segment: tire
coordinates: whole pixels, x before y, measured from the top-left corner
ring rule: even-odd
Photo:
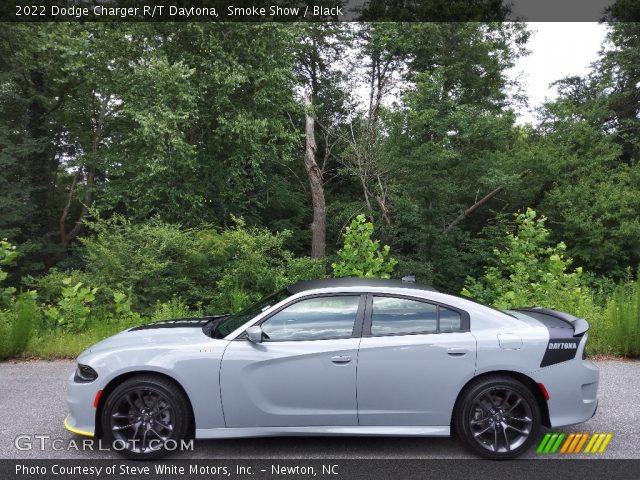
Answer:
[[[532,392],[520,382],[507,376],[493,376],[480,379],[470,385],[463,391],[455,413],[454,424],[456,435],[470,451],[481,457],[497,460],[514,458],[528,450],[538,437],[541,423],[541,414],[539,406]]]
[[[101,413],[101,423],[104,441],[126,458],[141,460],[162,458],[170,454],[166,442],[171,439],[171,446],[188,436],[192,422],[192,415],[189,401],[182,389],[169,379],[154,375],[139,375],[125,380],[108,395]]]

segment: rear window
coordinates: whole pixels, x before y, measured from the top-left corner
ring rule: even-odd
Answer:
[[[462,322],[460,313],[454,310],[427,302],[403,298],[374,296],[373,301],[371,329],[371,336],[414,334],[425,334],[441,332],[453,332],[462,330]]]
[[[372,321],[371,330],[372,335],[382,335],[420,333],[432,333],[437,332],[437,320],[438,314],[436,305],[412,300],[390,297],[373,297]]]

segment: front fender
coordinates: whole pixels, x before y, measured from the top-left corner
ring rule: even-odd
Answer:
[[[95,398],[99,391],[109,392],[123,378],[137,372],[162,374],[174,380],[183,388],[191,403],[196,424],[202,429],[220,428],[225,426],[219,387],[219,373],[222,356],[228,340],[216,340],[205,337],[201,342],[187,344],[133,347],[129,346],[120,349],[102,350],[85,352],[78,358],[78,362],[89,365],[97,371],[99,377],[92,383],[76,383],[72,376],[68,379],[67,398],[70,414],[66,421],[71,430],[80,430],[86,433],[94,433],[96,413]]]

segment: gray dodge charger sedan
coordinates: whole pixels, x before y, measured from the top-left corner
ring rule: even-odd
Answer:
[[[477,455],[495,459],[512,458],[524,452],[535,442],[542,425],[554,428],[586,421],[594,415],[597,407],[598,368],[584,357],[588,326],[586,321],[558,311],[532,307],[502,312],[463,298],[439,292],[432,288],[400,280],[335,279],[302,282],[277,292],[238,314],[159,322],[132,328],[102,341],[82,353],[68,383],[68,414],[64,425],[74,433],[100,437],[131,458],[161,458],[180,439],[304,435],[450,436],[454,434]]]

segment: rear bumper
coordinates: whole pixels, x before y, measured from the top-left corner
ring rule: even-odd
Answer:
[[[573,360],[549,366],[534,372],[534,376],[536,381],[544,384],[549,394],[548,407],[551,426],[553,428],[585,422],[594,416],[598,405],[597,395],[599,380],[599,371],[597,366],[590,361],[577,358]]]

